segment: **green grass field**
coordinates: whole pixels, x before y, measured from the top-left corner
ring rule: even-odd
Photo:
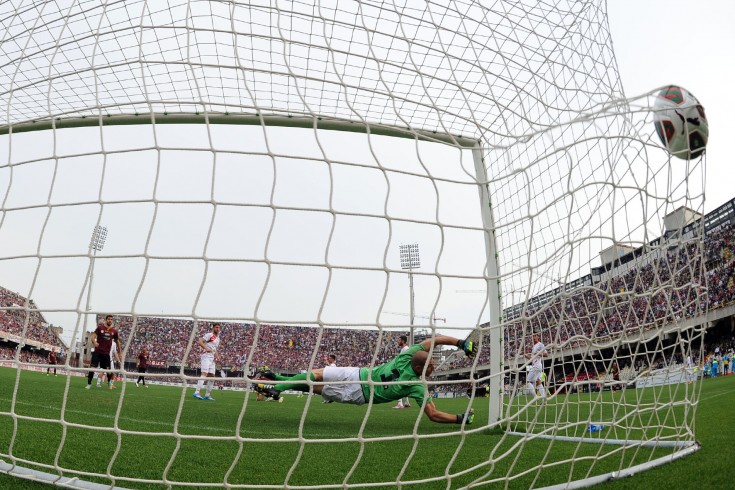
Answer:
[[[671,449],[650,449],[539,440],[529,441],[481,428],[487,421],[487,399],[474,400],[477,419],[469,432],[461,433],[457,426],[433,424],[415,409],[393,410],[390,405],[375,405],[366,419],[367,408],[321,403],[321,397],[286,397],[285,403],[259,402],[242,392],[215,392],[216,402],[202,402],[191,398],[192,390],[158,386],[142,389],[129,382],[124,390],[83,389],[86,379],[71,378],[65,407],[63,401],[67,378],[22,371],[13,412],[20,417],[14,420],[9,415],[17,371],[0,368],[0,459],[7,461],[12,437],[12,456],[30,461],[22,465],[55,473],[39,465],[55,465],[81,472],[115,475],[115,485],[132,488],[166,488],[160,484],[132,482],[124,478],[160,480],[164,473],[175,489],[177,482],[244,485],[312,485],[384,483],[376,488],[395,488],[398,481],[429,480],[409,485],[413,488],[447,488],[446,474],[451,474],[451,488],[464,486],[478,479],[491,480],[509,476],[508,488],[540,487],[568,481],[570,473],[574,479],[607,472],[671,453]],[[696,454],[607,486],[622,488],[719,488],[735,475],[730,457],[722,450],[735,440],[735,429],[727,421],[735,404],[735,376],[704,381],[696,421],[696,436],[704,447]],[[632,406],[654,407],[666,397],[683,398],[686,384],[656,389],[628,390],[623,397],[604,392],[602,407],[594,418],[626,415],[632,426],[657,424],[668,427],[658,434],[673,437],[686,416],[683,408],[636,412]],[[586,395],[569,395],[565,409],[552,402],[545,407],[533,407],[518,417],[513,427],[537,432],[554,420],[569,424],[565,433],[583,435],[588,417]],[[0,488],[48,488],[39,484],[0,474]],[[469,399],[438,399],[437,406],[447,412],[463,412]],[[612,430],[607,437],[644,437],[652,432]],[[85,475],[86,480],[109,484],[111,479]],[[210,436],[218,439],[206,441],[198,436]],[[115,420],[123,434],[115,433]],[[60,423],[62,408],[65,427]],[[397,441],[381,439],[398,436]]]

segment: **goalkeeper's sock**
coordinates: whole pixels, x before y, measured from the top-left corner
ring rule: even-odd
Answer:
[[[274,388],[279,391],[294,390],[299,391],[308,392],[310,388],[308,384],[299,384],[284,383],[280,384],[276,384]],[[315,381],[314,373],[302,373],[291,377],[281,377],[285,379],[279,379],[279,381],[293,381],[306,380],[307,376],[311,381]]]

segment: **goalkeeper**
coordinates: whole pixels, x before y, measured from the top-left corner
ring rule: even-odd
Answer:
[[[460,340],[449,336],[440,335],[412,346],[387,363],[372,367],[335,367],[329,366],[290,377],[279,376],[264,366],[259,369],[259,375],[273,382],[289,382],[274,384],[258,384],[257,391],[275,400],[279,400],[282,391],[293,390],[307,392],[311,389],[308,383],[294,383],[294,381],[310,381],[324,384],[313,385],[313,392],[321,395],[327,401],[361,405],[372,399],[373,403],[388,403],[397,401],[404,397],[411,397],[418,406],[424,406],[424,412],[431,421],[441,423],[472,424],[474,417],[473,409],[461,414],[452,414],[439,411],[426,393],[425,384],[422,380],[423,372],[428,379],[434,370],[434,364],[430,354],[431,345],[452,345],[462,349],[468,357],[474,357],[477,348],[473,342]],[[331,383],[353,381],[356,383],[336,384]]]

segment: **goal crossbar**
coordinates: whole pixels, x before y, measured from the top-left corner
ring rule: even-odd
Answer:
[[[369,134],[450,144],[464,148],[472,148],[478,146],[478,139],[444,132],[395,126],[378,123],[370,123],[320,116],[313,116],[234,113],[214,113],[210,112],[188,113],[163,113],[112,114],[39,119],[0,126],[0,135],[59,129],[105,126],[119,126],[161,124],[203,124],[285,127],[340,131]]]

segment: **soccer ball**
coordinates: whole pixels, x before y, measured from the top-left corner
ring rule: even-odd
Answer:
[[[672,155],[685,160],[699,157],[704,153],[708,138],[708,125],[704,109],[694,95],[681,87],[671,85],[661,90],[657,95],[654,107],[654,120],[656,131],[662,143]]]

